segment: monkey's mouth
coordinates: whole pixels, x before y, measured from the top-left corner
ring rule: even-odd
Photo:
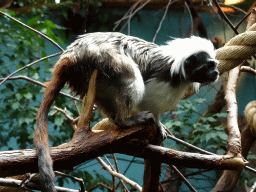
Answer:
[[[213,82],[217,81],[219,77],[219,72],[220,71],[216,70],[214,71],[209,74],[209,72],[207,75],[207,73],[203,75],[198,75],[194,82],[204,83]]]

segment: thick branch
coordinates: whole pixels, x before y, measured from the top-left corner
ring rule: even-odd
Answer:
[[[118,129],[115,125],[104,131],[92,132],[88,127],[81,128],[75,133],[73,139],[69,142],[56,147],[51,147],[51,153],[53,160],[55,170],[64,169],[70,169],[79,164],[107,153],[111,153],[116,152],[135,156],[148,159],[148,158],[169,164],[183,165],[189,167],[196,167],[212,169],[239,169],[244,166],[243,160],[238,158],[230,159],[225,159],[225,156],[211,155],[206,155],[191,153],[181,152],[158,146],[151,145],[148,143],[155,143],[154,138],[158,131],[152,122],[148,122],[147,124],[136,127],[132,127],[129,129]],[[1,177],[24,174],[28,172],[38,172],[37,163],[37,158],[35,149],[27,149],[25,150],[6,151],[0,153],[0,175]],[[106,119],[97,126],[104,127],[108,122]]]
[[[236,98],[236,88],[240,70],[240,66],[238,66],[230,71],[229,74],[228,82],[227,83],[226,94],[225,98],[227,102],[227,110],[228,114],[227,119],[227,128],[229,133],[228,146],[228,154],[232,154],[234,156],[241,153],[241,137],[240,132],[238,126],[238,108]]]

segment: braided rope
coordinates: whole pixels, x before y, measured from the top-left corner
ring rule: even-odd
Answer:
[[[226,43],[224,47],[217,49],[216,56],[216,60],[217,58],[220,62],[218,66],[218,70],[219,70],[221,74],[234,68],[243,62],[247,58],[256,54],[256,24],[254,24],[245,32],[236,36],[233,38],[227,43]]]

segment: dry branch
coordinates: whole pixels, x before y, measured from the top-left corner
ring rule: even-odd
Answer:
[[[0,183],[1,189],[0,187],[1,192],[19,191],[19,192],[23,191],[23,190],[20,190],[20,186],[22,183],[22,181],[20,180],[9,178],[8,179],[0,178]],[[69,188],[60,187],[56,186],[56,188],[57,192],[79,192],[78,190],[68,189]],[[30,182],[26,184],[26,187],[27,189],[40,190],[39,185],[38,185],[34,183]],[[24,188],[24,191],[29,191]]]
[[[136,183],[123,175],[117,172],[112,170],[110,166],[109,166],[103,161],[99,158],[96,158],[98,161],[103,167],[105,169],[112,175],[119,178],[119,179],[124,181],[125,182],[129,184],[139,191],[140,192],[142,191],[142,187],[140,186]]]
[[[227,103],[227,127],[229,135],[228,142],[228,154],[235,156],[239,155],[240,158],[241,156],[241,137],[240,132],[238,126],[238,108],[236,98],[236,93],[237,83],[239,75],[240,70],[240,66],[238,66],[230,71],[229,74],[228,82],[227,83],[226,94],[225,98]]]
[[[86,161],[97,157],[107,153],[121,153],[135,156],[143,158],[148,158],[157,160],[164,163],[170,164],[181,165],[189,167],[198,167],[199,164],[201,168],[216,169],[241,169],[246,164],[239,158],[229,159],[225,156],[211,155],[206,155],[182,152],[158,146],[152,145],[148,143],[154,143],[155,135],[157,135],[157,129],[153,122],[149,122],[144,125],[131,127],[130,129],[119,129],[116,127],[95,133],[96,132],[91,131],[89,127],[85,127],[78,129],[71,141],[56,147],[51,147],[51,153],[53,160],[55,170],[71,169],[75,166]],[[28,149],[24,150],[19,150],[0,152],[0,176],[3,177],[24,174],[28,172],[38,172],[37,163],[37,158],[35,149]],[[101,124],[108,123],[108,120],[105,119]]]

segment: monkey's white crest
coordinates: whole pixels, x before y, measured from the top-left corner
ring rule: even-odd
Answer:
[[[172,65],[170,73],[171,73],[171,77],[174,73],[178,73],[181,70],[184,77],[185,79],[186,77],[184,69],[184,62],[188,57],[192,55],[200,52],[204,52],[208,54],[211,58],[215,58],[215,54],[214,47],[211,41],[206,39],[194,36],[189,37],[191,38],[182,38],[184,39],[178,38],[167,42],[167,45],[163,45],[159,47],[165,55],[171,55],[171,59],[167,62],[173,62]]]

